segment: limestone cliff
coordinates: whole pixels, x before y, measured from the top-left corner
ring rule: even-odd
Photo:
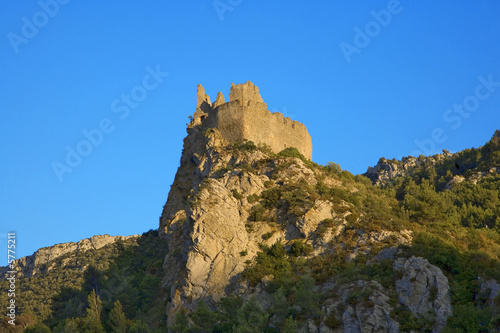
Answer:
[[[246,198],[253,194],[259,194],[264,188],[264,182],[270,179],[264,174],[243,171],[243,166],[250,166],[265,156],[259,151],[237,156],[225,150],[228,145],[216,130],[206,136],[200,131],[191,132],[185,140],[181,163],[162,214],[159,229],[169,244],[169,252],[165,260],[166,277],[165,284],[171,290],[172,300],[169,306],[173,314],[180,305],[189,305],[189,301],[207,297],[216,300],[223,296],[231,278],[242,271],[245,267],[244,261],[253,257],[258,250],[257,237],[271,230],[267,225],[263,225],[258,232],[252,235],[247,232],[245,225],[249,214],[250,206]],[[243,199],[236,199],[233,191],[237,191]],[[244,250],[249,254],[244,258],[239,254]]]

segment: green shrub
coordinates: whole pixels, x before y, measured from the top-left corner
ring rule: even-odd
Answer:
[[[232,332],[234,328],[238,326],[238,319],[237,315],[239,310],[243,307],[243,300],[239,297],[233,296],[221,298],[217,304],[217,313],[218,321],[214,327],[214,332]]]
[[[266,208],[261,204],[260,203],[252,207],[249,217],[250,220],[253,221],[266,221],[268,220],[268,216]]]
[[[313,247],[309,244],[305,243],[301,240],[295,240],[292,244],[289,251],[289,254],[294,257],[305,256],[309,255],[313,250]]]
[[[298,158],[304,161],[305,162],[306,160],[304,156],[294,147],[289,147],[279,152],[278,155],[280,157],[291,157]]]
[[[478,308],[473,304],[469,303],[464,305],[455,305],[453,308],[453,314],[448,320],[448,324],[445,330],[441,331],[445,333],[458,332],[494,332],[488,330],[488,324],[491,318],[491,313],[488,308],[482,309]]]
[[[275,187],[264,191],[261,194],[261,196],[264,207],[269,208],[278,207],[281,197],[282,193],[282,189],[279,187]]]
[[[232,191],[233,197],[238,200],[242,200],[243,199],[243,195],[240,193],[235,189],[233,190]]]
[[[211,311],[209,307],[203,301],[199,301],[195,310],[195,311],[190,314],[190,316],[193,322],[193,326],[190,331],[199,332],[211,332],[218,319],[217,312]]]
[[[281,199],[283,202],[287,211],[297,216],[301,216],[310,209],[314,206],[314,202],[320,197],[316,192],[313,187],[306,184],[298,184],[293,186],[288,187],[284,190],[281,191]]]
[[[403,332],[417,331],[421,332],[423,331],[427,332],[428,331],[423,329],[427,328],[431,328],[433,326],[427,323],[425,319],[421,318],[417,318],[412,312],[403,307],[398,305],[393,311],[394,318],[400,323],[400,330]]]
[[[249,204],[250,202],[250,204],[256,202],[259,198],[259,196],[255,194],[254,194],[247,196],[247,200]]]
[[[334,225],[334,220],[332,219],[325,219],[318,224],[318,226],[314,232],[317,237],[323,237],[327,231],[333,227]]]
[[[278,240],[270,247],[263,245],[262,250],[257,253],[256,261],[255,265],[244,270],[242,273],[243,278],[249,281],[251,285],[255,285],[262,280],[263,276],[272,275],[278,279],[287,272],[291,272],[291,265],[287,259],[287,253],[280,241]]]
[[[240,163],[242,164],[238,164],[237,167],[238,168],[243,172],[255,173],[256,171],[256,170],[251,164],[247,163]]]
[[[258,148],[254,143],[253,141],[246,141],[246,140],[243,142],[234,143],[232,147],[233,150],[245,152],[245,151],[252,152],[258,149]]]
[[[339,187],[330,187],[326,185],[323,181],[318,181],[315,186],[315,192],[324,200],[328,200],[336,204],[341,204],[343,201],[351,203],[355,205],[359,204],[359,199],[357,199],[356,195],[351,193],[347,189]]]
[[[222,168],[218,170],[212,174],[212,177],[216,179],[222,178],[226,173],[231,171],[234,170],[235,166],[236,165],[229,165],[229,166]]]
[[[342,327],[342,322],[335,311],[332,311],[327,317],[325,320],[325,324],[330,328],[334,330],[338,329]]]
[[[245,226],[247,232],[251,232],[255,229],[253,229],[253,224],[251,223],[246,223]]]
[[[328,162],[326,166],[324,168],[327,173],[331,175],[334,175],[339,176],[342,171],[342,170],[339,164],[334,162]]]
[[[356,223],[359,217],[359,216],[356,212],[352,212],[352,213],[346,216],[346,220],[349,224],[353,224]]]
[[[270,231],[272,232],[268,232],[262,235],[262,239],[265,240],[269,240],[267,239],[271,238],[274,233],[275,232]]]

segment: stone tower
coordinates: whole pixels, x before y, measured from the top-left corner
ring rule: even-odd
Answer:
[[[229,97],[229,102],[226,103],[223,94],[219,92],[215,101],[211,103],[210,98],[205,92],[202,86],[198,84],[197,95],[197,105],[196,110],[187,129],[188,133],[195,128],[203,130],[214,128],[218,129],[224,138],[230,142],[240,142],[247,140],[268,145],[276,154],[287,147],[294,147],[308,159],[312,160],[312,142],[306,127],[298,121],[294,121],[278,112],[272,113],[268,111],[267,106],[260,95],[258,87],[249,81],[243,84],[231,85]]]

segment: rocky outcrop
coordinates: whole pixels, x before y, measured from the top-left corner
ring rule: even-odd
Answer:
[[[480,288],[479,292],[476,296],[476,299],[481,303],[491,308],[494,316],[498,316],[500,313],[500,305],[497,300],[500,296],[500,285],[497,281],[492,279],[484,281],[485,280],[480,279]]]
[[[450,190],[451,190],[458,184],[459,184],[465,180],[465,177],[456,175],[446,184],[445,189]]]
[[[302,237],[306,238],[311,237],[313,233],[321,222],[327,219],[331,219],[337,216],[334,210],[332,203],[328,201],[318,200],[315,204],[313,208],[306,212],[303,217],[297,219],[296,226],[300,233]]]
[[[452,313],[450,294],[450,290],[447,278],[438,267],[432,265],[425,259],[418,257],[412,257],[408,259],[402,258],[397,259],[393,264],[393,268],[401,278],[396,279],[395,286],[399,302],[406,307],[417,317],[422,317],[434,323],[433,332],[438,332],[446,326],[447,319]]]
[[[172,297],[168,307],[169,318],[173,316],[181,306],[190,308],[192,302],[202,298],[207,298],[214,301],[225,295],[225,290],[231,279],[245,268],[245,260],[252,259],[258,250],[257,241],[262,234],[271,231],[266,224],[252,234],[247,232],[246,225],[251,205],[248,203],[247,196],[258,194],[266,187],[262,184],[270,179],[266,175],[253,173],[234,168],[239,165],[250,166],[254,161],[262,158],[263,154],[259,150],[236,156],[223,150],[229,146],[215,129],[207,134],[194,127],[186,138],[181,163],[160,220],[160,233],[169,245],[169,251],[164,262],[166,272],[164,286],[169,289]]]
[[[314,330],[309,329],[308,332],[352,332],[357,333],[380,332],[399,333],[399,323],[391,318],[392,307],[389,303],[389,297],[383,287],[376,281],[360,281],[341,286],[336,292],[338,297],[327,300],[322,310],[324,315],[321,324]]]
[[[245,228],[245,224],[240,218],[238,200],[234,198],[231,192],[220,183],[214,181],[207,185],[199,194],[199,204],[191,210],[186,222],[191,224],[192,228],[189,237],[189,242],[185,245],[184,250],[188,251],[185,265],[186,275],[185,284],[182,288],[183,293],[195,299],[209,295],[215,299],[221,298],[229,278],[243,270],[245,266],[241,258],[241,252],[250,249],[250,253],[255,253],[256,249],[250,242],[249,236]]]
[[[453,156],[450,152],[444,151],[443,154],[439,154],[432,156],[425,157],[425,156],[416,157],[410,156],[401,158],[401,161],[396,159],[388,160],[382,157],[374,167],[370,166],[364,176],[368,177],[376,185],[383,185],[398,177],[404,177],[408,175],[412,175],[414,171],[417,167],[434,165],[444,160]]]
[[[96,250],[120,240],[122,241],[140,237],[138,235],[128,236],[111,236],[106,234],[104,235],[98,235],[87,238],[75,243],[76,242],[63,243],[52,246],[39,249],[33,255],[24,257],[16,260],[14,262],[19,274],[25,277],[32,277],[38,274],[43,269],[44,273],[48,272],[51,268],[50,263],[61,256],[71,253],[82,252],[92,249]],[[0,277],[4,277],[9,268],[3,266],[0,270]]]
[[[424,168],[436,166],[443,163],[448,163],[446,170],[453,171],[455,174],[452,179],[449,175],[449,180],[445,187],[447,190],[451,190],[456,185],[464,181],[468,181],[472,184],[477,184],[482,178],[500,173],[500,167],[491,167],[487,168],[483,165],[473,167],[469,166],[459,165],[459,161],[461,152],[452,154],[444,149],[442,154],[437,154],[432,156],[404,157],[401,160],[380,158],[377,164],[373,167],[368,167],[367,173],[362,174],[372,180],[374,185],[384,185],[393,182],[395,178],[401,177],[412,176],[415,172]]]

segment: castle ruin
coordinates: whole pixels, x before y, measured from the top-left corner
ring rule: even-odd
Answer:
[[[188,132],[197,127],[204,131],[211,128],[216,128],[228,142],[237,143],[245,140],[252,141],[256,144],[267,144],[273,152],[277,153],[288,147],[294,147],[308,159],[312,160],[312,143],[311,138],[304,124],[294,121],[278,112],[272,113],[267,109],[267,105],[260,96],[258,87],[249,81],[243,84],[234,85],[232,82],[229,97],[229,102],[225,102],[223,94],[219,92],[215,101],[211,104],[210,99],[200,83],[197,88],[197,107],[187,128]]]

